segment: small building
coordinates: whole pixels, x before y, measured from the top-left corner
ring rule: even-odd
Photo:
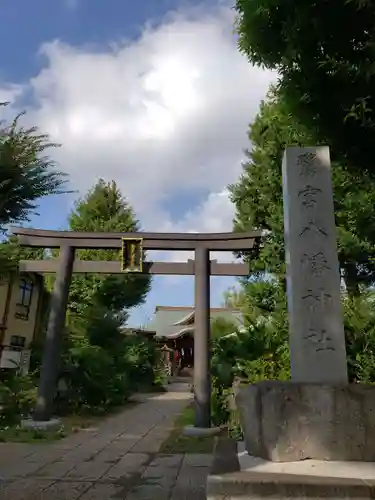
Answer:
[[[43,298],[44,294],[43,279],[41,275],[34,273],[22,273],[11,279],[0,281],[0,369],[18,368],[23,372],[27,372],[29,367],[30,357],[30,345],[36,336],[41,323]]]
[[[195,318],[195,307],[161,306],[156,306],[154,316],[143,332],[143,334],[155,339],[166,351],[177,353],[181,364],[181,369],[186,368],[192,368],[194,364],[194,340]],[[226,321],[232,323],[239,327],[243,326],[243,320],[241,311],[229,308],[221,307],[223,308],[211,308],[210,313],[211,322],[220,318]]]

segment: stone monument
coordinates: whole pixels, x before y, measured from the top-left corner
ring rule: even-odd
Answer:
[[[309,458],[323,460],[375,460],[375,388],[360,384],[348,385],[344,329],[340,300],[341,287],[337,251],[329,147],[300,148],[292,146],[285,151],[283,165],[284,219],[291,362],[291,381],[266,381],[250,385],[240,391],[236,399],[247,450],[250,454],[272,461],[295,461]]]
[[[250,385],[238,391],[236,403],[245,442],[237,443],[224,438],[217,442],[213,463],[207,482],[207,500],[278,498],[282,499],[303,498],[318,500],[325,498],[347,498],[360,499],[375,498],[375,463],[375,431],[375,386],[348,383],[343,320],[340,303],[340,277],[337,253],[329,152],[328,147],[300,148],[295,147],[286,149],[283,165],[284,218],[291,361],[291,381],[266,381]]]
[[[348,379],[343,321],[340,298],[340,276],[336,242],[336,234],[329,151],[328,146],[317,148],[289,148],[285,151],[282,170],[283,174],[285,254],[287,274],[287,290],[290,332],[291,377],[293,381],[307,383],[347,383]]]

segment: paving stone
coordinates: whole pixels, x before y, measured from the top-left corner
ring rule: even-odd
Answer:
[[[86,492],[78,500],[111,500],[109,499],[123,500],[127,499],[126,493],[122,487],[117,485],[109,484],[95,484]]]
[[[56,449],[52,449],[47,445],[41,450],[39,450],[26,457],[26,461],[30,463],[34,462],[35,463],[40,463],[40,464],[52,462],[64,456],[64,451]]]
[[[149,432],[148,437],[149,435],[158,436],[164,435],[168,433],[169,433],[169,428],[168,430],[169,425],[167,426],[161,423],[155,427]]]
[[[0,478],[0,491],[12,483],[12,480],[7,480]]]
[[[188,500],[193,499],[202,500],[206,498],[206,484],[209,467],[182,466],[176,483],[172,491],[171,500]]]
[[[100,445],[104,446],[117,438],[121,432],[107,432],[104,430],[100,432],[95,440],[95,442],[99,445]],[[106,425],[110,425],[109,423]]]
[[[22,460],[6,465],[0,467],[0,477],[7,479],[22,477],[28,476],[36,473],[38,469],[39,469],[45,464],[34,462],[29,462]]]
[[[96,455],[95,456],[95,460],[97,460],[101,461],[110,465],[116,464],[126,453],[127,452],[122,449],[117,448],[110,446],[106,448],[105,448]]]
[[[145,417],[141,422],[139,419],[138,423],[131,423],[130,421],[124,424],[124,429],[121,435],[125,434],[129,436],[141,438],[145,437],[145,436],[156,424],[155,420],[149,421]],[[133,418],[137,418],[135,415]]]
[[[159,486],[171,490],[176,482],[178,473],[178,468],[164,467],[148,467],[142,475],[141,484],[152,486]]]
[[[171,490],[164,488],[160,486],[148,485],[141,485],[131,490],[126,496],[126,500],[169,500],[171,492]]]
[[[90,459],[94,457],[99,451],[100,450],[86,449],[80,448],[76,450],[72,450],[65,454],[62,458],[62,460],[67,461],[72,460],[73,464],[85,461]]]
[[[102,450],[105,451],[109,448],[113,450],[119,451],[123,451],[125,453],[124,454],[128,452],[133,449],[134,446],[138,443],[139,439],[130,439],[124,438],[124,439],[120,437],[111,443],[107,447]]]
[[[40,500],[42,492],[51,485],[53,481],[40,480],[31,478],[29,479],[21,479],[13,482],[0,491],[0,496],[1,500]]]
[[[132,451],[136,452],[145,453],[157,453],[160,449],[165,440],[166,439],[154,439],[144,438],[136,444],[132,450]]]
[[[69,436],[69,437],[49,445],[51,449],[55,449],[60,450],[64,452],[75,449],[84,443],[89,439],[89,435],[86,433],[86,429],[82,429],[81,431],[73,436]]]
[[[61,460],[49,464],[42,468],[37,471],[35,475],[39,477],[60,479],[67,474],[67,473],[75,467],[76,463],[71,460]]]
[[[34,452],[34,448],[28,444],[16,443],[0,443],[0,463],[5,462],[9,462],[15,460],[19,460],[26,457],[30,455]]]
[[[110,464],[95,459],[93,460],[85,461],[78,464],[66,474],[65,478],[78,478],[84,481],[93,481],[97,480],[104,475],[111,466]]]
[[[183,458],[183,454],[176,454],[172,455],[168,454],[162,454],[164,455],[159,455],[157,456],[150,462],[149,467],[166,467],[179,468],[181,464]]]
[[[118,463],[110,467],[107,471],[104,476],[107,479],[113,479],[115,480],[122,477],[126,477],[133,474],[137,471],[140,475],[145,470],[150,459],[149,455],[145,454],[133,453],[129,453],[122,458]]]
[[[91,483],[83,482],[78,482],[58,481],[50,486],[46,489],[41,492],[40,496],[40,500],[76,500],[86,491],[91,487]]]
[[[143,438],[144,437],[146,433],[145,431],[141,432],[138,431],[138,432],[133,429],[131,432],[127,431],[121,433],[113,442],[115,442],[119,440],[127,440],[136,442]]]
[[[205,488],[201,488],[197,489],[195,486],[190,488],[174,488],[171,495],[168,500],[207,500],[207,496]],[[228,500],[232,500],[230,497]]]
[[[183,461],[183,466],[204,467],[208,467],[211,465],[212,459],[212,455],[210,454],[186,454]]]
[[[109,445],[109,443],[105,443],[105,444],[94,441],[90,441],[90,442],[80,446],[77,450],[73,450],[69,452],[69,454],[75,456],[73,455],[78,454],[83,457],[85,456],[90,457],[96,456],[95,455],[97,454],[107,446]]]

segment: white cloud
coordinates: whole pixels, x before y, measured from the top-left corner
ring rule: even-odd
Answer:
[[[44,44],[41,50],[45,57],[45,67],[28,83],[28,91],[32,90],[35,105],[29,112],[29,119],[51,134],[52,138],[64,145],[55,153],[62,168],[70,174],[74,187],[85,190],[99,177],[116,180],[132,204],[147,230],[157,230],[168,225],[169,215],[160,207],[172,192],[177,199],[180,192],[193,192],[196,188],[218,194],[239,175],[243,148],[247,146],[246,130],[275,75],[252,66],[239,54],[232,31],[233,18],[230,9],[219,7],[208,12],[194,10],[171,14],[159,25],[146,28],[139,39],[120,43],[100,51],[69,46],[56,41]],[[222,213],[228,206],[222,195],[211,194],[201,207],[205,214],[193,207],[177,226],[216,232],[223,226]]]
[[[11,103],[18,99],[23,93],[24,89],[22,85],[12,84],[3,84],[0,88],[0,103],[4,103],[7,102]]]
[[[229,200],[227,188],[217,193],[210,193],[208,197],[200,204],[186,214],[178,223],[174,224],[168,221],[161,231],[170,232],[174,231],[179,232],[228,232],[232,231],[234,211],[234,206]],[[189,259],[194,259],[194,252],[182,251],[174,251],[166,252],[154,251],[148,253],[148,260],[159,261],[186,262]],[[239,262],[231,252],[210,252],[210,259],[220,262]],[[191,285],[189,278],[171,275],[164,277],[164,282],[170,285],[189,286]],[[215,277],[214,285],[217,296],[219,288],[222,292],[234,283],[233,279],[220,277]]]
[[[213,232],[232,231],[232,222],[234,214],[234,207],[230,201],[228,195],[228,190],[225,188],[218,192],[211,192],[201,205],[199,205],[186,213],[180,223],[181,229],[187,232]]]
[[[187,213],[181,222],[180,226],[182,231],[193,232],[211,232],[216,233],[232,231],[233,227],[234,207],[229,198],[227,188],[217,193],[211,193],[203,203]],[[211,260],[226,261],[235,261],[234,255],[230,252],[211,252]]]
[[[69,173],[74,188],[85,191],[100,177],[109,180],[114,179],[132,204],[145,230],[154,231],[220,232],[232,230],[233,209],[225,187],[239,176],[244,147],[248,147],[247,128],[257,112],[259,104],[276,75],[250,65],[238,51],[233,33],[233,12],[224,6],[209,10],[195,9],[169,14],[160,25],[146,27],[139,39],[115,43],[98,51],[88,47],[74,47],[55,41],[43,44],[41,51],[45,58],[45,67],[22,88],[33,95],[33,107],[28,110],[28,120],[50,134],[53,140],[64,145],[54,153],[62,169]],[[192,193],[191,205],[177,222],[165,207],[170,196],[175,200],[187,193]],[[0,89],[0,101],[18,99],[22,90],[19,84]],[[166,257],[178,261],[193,257],[176,251]],[[213,254],[211,258],[233,260],[232,254]],[[196,199],[194,191],[208,193],[205,198]]]

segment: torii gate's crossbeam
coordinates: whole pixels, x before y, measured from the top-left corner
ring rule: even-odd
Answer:
[[[12,234],[17,235],[19,243],[24,246],[47,248],[58,248],[64,245],[70,246],[76,249],[121,249],[123,239],[142,239],[142,245],[145,250],[180,250],[184,251],[195,250],[197,246],[202,246],[212,251],[243,251],[253,249],[255,241],[262,236],[260,232],[238,233],[145,233],[141,232],[135,233],[99,233],[43,230],[23,228],[12,228]]]
[[[248,266],[244,264],[218,263],[210,260],[210,251],[230,251],[235,252],[256,250],[261,237],[261,232],[242,233],[94,233],[14,228],[12,232],[23,246],[47,248],[60,248],[59,258],[45,261],[21,261],[20,270],[48,273],[55,272],[56,278],[52,298],[36,408],[33,416],[34,420],[49,420],[52,414],[58,371],[61,341],[63,333],[70,281],[73,272],[89,272],[110,274],[124,271],[123,262],[75,261],[75,249],[123,249],[124,240],[141,241],[141,248],[148,250],[182,250],[195,252],[195,259],[184,263],[148,263],[141,261],[139,266],[130,266],[130,273],[134,269],[140,273],[163,274],[180,274],[195,275],[195,316],[194,383],[196,410],[196,427],[207,428],[211,427],[211,416],[210,403],[211,395],[210,360],[210,275],[248,275]]]
[[[143,262],[143,273],[157,275],[195,275],[195,261],[190,259],[186,262]],[[120,261],[86,261],[75,259],[73,265],[73,273],[115,274],[123,274],[121,263]],[[210,276],[248,276],[249,272],[249,266],[244,263],[219,263],[215,260],[210,260]],[[19,270],[23,272],[32,272],[45,274],[56,273],[59,267],[59,259],[49,259],[47,260],[21,260],[19,263]]]

